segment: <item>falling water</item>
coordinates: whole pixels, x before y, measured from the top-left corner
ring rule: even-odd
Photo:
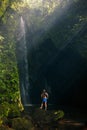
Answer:
[[[20,75],[19,78],[20,76],[20,88],[22,101],[24,106],[26,106],[26,104],[30,103],[30,99],[29,95],[30,91],[29,76],[28,72],[29,74],[28,65],[27,53],[26,40],[26,34],[25,23],[21,15],[20,22],[20,42],[19,47],[20,45],[19,49],[20,47],[18,54],[19,52],[19,65],[20,73],[19,71]]]

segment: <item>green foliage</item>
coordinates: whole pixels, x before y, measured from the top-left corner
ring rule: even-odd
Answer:
[[[0,41],[1,43],[4,39],[4,37],[0,35]],[[2,47],[3,46],[0,46],[0,50]]]
[[[1,104],[0,105],[0,116],[1,118],[6,117],[7,117],[10,110],[9,105],[10,104],[6,102]]]
[[[5,103],[0,104],[0,118],[3,119],[5,117],[11,117],[9,118],[19,117],[20,115],[20,110],[18,106],[18,104],[14,103],[16,104],[10,104],[7,102],[3,102]]]
[[[17,0],[2,0],[0,3],[0,25],[1,23],[0,30],[0,98],[1,110],[2,110],[0,114],[2,116],[0,117],[7,116],[8,116],[8,112],[10,116],[11,111],[15,117],[17,112],[15,112],[12,110],[15,105],[14,104],[18,105],[18,108],[20,105],[20,109],[23,110],[23,107],[21,103],[20,96],[19,85],[19,81],[17,65],[16,57],[15,52],[15,44],[14,35],[15,27],[14,16],[14,12],[12,6],[13,4],[17,2]],[[9,105],[10,103],[13,104],[13,108],[12,105]],[[13,109],[16,111],[17,108]],[[20,2],[22,0],[18,1]],[[6,105],[7,102],[8,105]],[[2,108],[4,107],[5,109]],[[3,102],[4,104],[2,104]]]
[[[0,127],[3,123],[3,121],[1,117],[0,118]]]
[[[4,15],[3,14],[3,13],[9,5],[9,0],[2,0],[0,3],[0,16]]]
[[[63,118],[64,116],[64,112],[61,110],[56,111],[54,112],[55,118],[54,120],[56,121]]]
[[[0,56],[0,93],[1,91],[0,96],[0,103],[1,103],[5,101],[10,102],[17,102],[17,101],[20,97],[19,88],[18,73],[16,60],[15,51],[14,43],[12,41],[8,42],[7,40],[7,44],[5,40],[8,38],[4,37],[1,36],[0,51],[1,55]]]
[[[33,126],[34,127],[31,121],[25,118],[16,118],[12,120],[12,128],[16,129],[17,130],[33,130]]]
[[[1,125],[0,128],[0,130],[15,130],[13,128],[9,128],[8,126]]]
[[[17,117],[21,116],[20,115],[20,111],[17,104],[10,104],[10,110],[8,114],[8,117],[12,118]]]
[[[16,98],[16,92],[17,94],[19,90],[18,83],[19,85],[18,77],[17,66],[15,54],[15,48],[14,44],[13,37],[9,32],[7,34],[7,31],[9,27],[7,27],[8,25],[5,27],[5,22],[4,24],[3,22],[2,27],[0,27],[0,93],[1,91],[0,96],[0,103],[4,102],[5,101],[9,102],[11,101],[15,102]],[[1,8],[0,9],[0,13],[2,10],[2,14],[0,15],[0,19],[3,15],[4,18],[6,16],[7,12],[9,13],[7,9],[9,7],[10,9],[11,1],[9,0],[2,0],[1,5],[0,3]],[[15,95],[15,99],[14,101],[14,96],[12,95]],[[6,22],[7,24],[7,19]]]

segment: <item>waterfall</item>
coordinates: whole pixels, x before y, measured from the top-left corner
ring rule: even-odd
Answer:
[[[21,15],[20,22],[20,29],[19,38],[19,42],[17,46],[17,57],[18,63],[19,75],[20,85],[21,97],[23,105],[26,106],[27,104],[31,104],[30,99],[30,91],[29,76],[29,71],[28,66],[29,68],[28,63],[27,53],[26,38],[26,28],[25,23],[22,16]]]

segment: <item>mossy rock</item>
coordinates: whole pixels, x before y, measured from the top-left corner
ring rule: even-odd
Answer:
[[[31,120],[29,120],[24,117],[25,118],[16,118],[12,119],[12,128],[14,128],[16,130],[33,130],[34,129],[33,122],[32,124]]]
[[[6,102],[1,104],[0,105],[0,117],[7,117],[10,110],[9,105],[10,104]]]
[[[11,118],[20,117],[21,113],[17,105],[18,104],[11,104],[10,106],[10,110],[8,114],[8,117]]]
[[[0,128],[0,130],[16,130],[12,128],[10,128],[7,126],[1,125]]]
[[[35,109],[32,114],[32,117],[35,123],[39,124],[37,125],[46,124],[50,124],[56,122],[64,117],[64,112],[62,110],[52,111],[48,111],[37,109]]]
[[[0,116],[1,118],[5,117],[14,118],[14,117],[18,117],[22,114],[21,113],[17,104],[16,103],[14,104],[10,104],[6,102],[5,102],[1,104],[0,105]]]
[[[3,121],[1,117],[0,120],[0,127],[3,123]]]

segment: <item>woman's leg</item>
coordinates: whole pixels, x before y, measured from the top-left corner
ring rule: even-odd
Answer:
[[[40,109],[44,108],[43,107],[43,103],[42,101]]]
[[[45,110],[47,110],[47,102],[45,102]]]

